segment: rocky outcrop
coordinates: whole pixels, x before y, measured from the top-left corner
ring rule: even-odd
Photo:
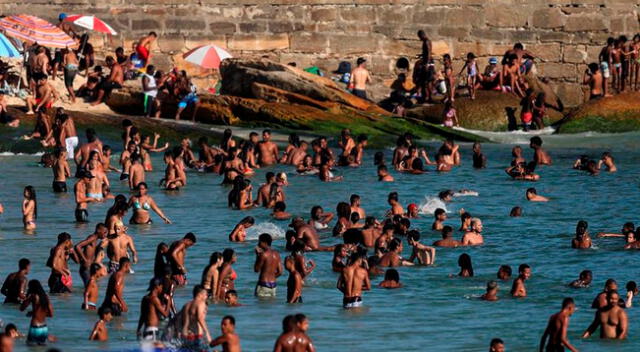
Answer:
[[[557,125],[560,133],[574,133],[591,131],[598,132],[624,132],[640,130],[640,92],[630,92],[590,101],[574,109],[561,121]]]
[[[476,99],[472,100],[467,97],[458,97],[454,105],[456,109],[460,126],[468,129],[488,131],[505,131],[520,123],[520,99],[511,94],[505,94],[493,91],[478,91],[476,95]],[[414,118],[424,120],[436,124],[442,124],[443,108],[443,104],[434,104],[430,105],[420,106],[407,111],[407,116]],[[559,121],[563,116],[561,113],[548,107],[547,114],[545,119],[547,124],[553,123]]]

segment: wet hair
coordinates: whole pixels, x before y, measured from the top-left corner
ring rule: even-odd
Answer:
[[[227,315],[222,318],[221,322],[228,321],[232,324],[231,325],[235,326],[236,322],[234,317],[230,315]],[[226,292],[229,294],[231,291]]]
[[[447,225],[443,227],[441,233],[442,233],[442,237],[445,238],[449,237],[453,232],[453,228],[452,227]]]
[[[400,219],[399,224],[405,226],[407,228],[409,228],[411,225],[411,223],[409,219],[403,217],[403,218]]]
[[[393,200],[397,202],[398,200],[398,193],[396,192],[390,192],[388,196],[388,200]]]
[[[509,215],[511,217],[517,217],[521,216],[522,212],[522,208],[518,206],[516,206],[512,208]]]
[[[590,270],[583,270],[580,274],[580,276],[579,274],[580,279],[585,278],[589,276],[590,277],[592,277],[592,271]]]
[[[459,256],[458,260],[458,264],[462,271],[463,270],[467,270],[472,278],[474,275],[473,269],[472,265],[471,258],[467,253],[464,253]]]
[[[422,171],[424,171],[424,165],[422,159],[418,158],[415,158],[413,161],[411,166],[413,170]]]
[[[349,204],[345,202],[340,202],[337,206],[336,208],[336,212],[339,218],[345,218],[349,219],[351,214],[351,208]]]
[[[407,236],[408,240],[410,240],[416,242],[420,241],[420,236],[421,238],[419,231],[415,230],[412,230],[408,232]]]
[[[197,298],[196,297],[200,292],[205,291],[206,291],[204,287],[205,286],[199,285],[195,285],[192,291],[192,294],[193,298]]]
[[[13,331],[17,331],[17,328],[15,324],[11,323],[10,323],[6,325],[5,330],[5,334],[10,334],[12,330]]]
[[[389,242],[388,247],[389,251],[393,251],[397,250],[400,246],[401,245],[401,241],[399,238],[395,238]]]
[[[103,319],[106,315],[113,314],[111,308],[106,306],[101,306],[98,310],[98,314],[101,319]]]
[[[400,281],[400,277],[399,272],[395,269],[387,269],[385,273],[384,280],[387,281],[393,281],[398,282]]]
[[[350,222],[355,224],[356,223],[361,220],[360,217],[359,213],[355,212],[352,212],[350,215]]]
[[[609,299],[615,294],[615,295],[619,295],[619,293],[615,290],[611,290],[606,293],[606,298]]]
[[[35,201],[34,202],[34,217],[36,220],[38,216],[37,203],[37,199],[36,192],[34,187],[30,185],[29,185],[24,188],[24,191],[28,193],[27,199]]]
[[[494,280],[491,280],[487,282],[487,290],[497,289],[496,288],[498,287],[498,283]]]
[[[70,234],[66,232],[61,232],[63,233],[58,234],[57,239],[57,244],[61,244],[69,240],[71,240],[71,236]]]
[[[517,50],[522,50],[524,49],[523,44],[518,42],[519,43],[514,44],[514,47],[513,48]]]
[[[505,273],[509,276],[513,275],[512,274],[512,270],[510,266],[508,265],[501,265],[499,269],[499,273],[501,271]]]
[[[434,212],[434,217],[437,219],[440,215],[445,214],[446,214],[446,211],[445,210],[441,208],[437,208]]]
[[[446,199],[448,197],[452,197],[454,193],[454,192],[450,190],[446,190],[438,193],[438,197],[442,200]]]
[[[282,325],[283,333],[287,333],[293,331],[295,328],[295,319],[294,315],[288,315],[283,318]]]
[[[466,212],[465,212],[460,215],[460,218],[462,222],[463,222],[468,219],[471,219],[472,217],[470,213]]]
[[[520,264],[518,270],[520,273],[524,272],[525,269],[530,269],[530,266],[527,264]]]
[[[102,267],[100,264],[96,263],[92,263],[90,266],[90,275],[92,276],[96,274]]]
[[[272,241],[272,237],[270,234],[266,233],[262,233],[259,237],[259,243],[264,243],[268,245],[269,246],[271,246]]]
[[[582,228],[586,231],[588,228],[588,222],[584,220],[579,220],[576,227],[578,228]]]
[[[49,298],[39,280],[30,280],[28,283],[27,295],[35,295],[39,297],[39,302],[42,306],[47,307],[49,306]]]
[[[352,205],[355,201],[360,200],[360,196],[357,194],[352,194],[350,197],[350,203],[352,203]]]
[[[374,165],[383,165],[384,163],[384,153],[380,151],[379,151],[374,154]]]
[[[235,290],[230,290],[225,293],[225,297],[227,295],[238,297],[237,291]]]
[[[377,168],[378,172],[382,171],[387,172],[388,170],[386,166],[387,165],[381,164],[377,166],[379,167]]]
[[[342,236],[344,244],[355,244],[353,245],[361,244],[363,241],[363,237],[362,232],[360,229],[356,228],[350,228],[345,231]]]
[[[570,305],[575,304],[573,298],[569,297],[567,297],[563,299],[562,304],[562,309],[564,309]]]
[[[120,257],[119,264],[120,268],[121,268],[125,266],[125,264],[130,263],[130,259],[126,257],[122,257],[121,259]]]
[[[535,188],[531,187],[532,188],[528,188],[526,191],[526,193],[531,193],[535,195],[537,195],[537,190]]]
[[[222,254],[224,263],[225,262],[229,262],[230,263],[232,259],[235,254],[235,252],[234,250],[230,248],[226,248],[223,252]]]
[[[376,267],[379,263],[380,259],[381,258],[375,255],[372,255],[367,258],[367,263],[370,269],[371,268]]]
[[[188,232],[183,238],[183,239],[188,240],[195,244],[197,241],[195,234],[192,233],[192,232]]]
[[[626,285],[626,290],[629,291],[635,291],[637,289],[637,285],[635,281],[628,281]]]
[[[210,266],[214,264],[221,258],[222,258],[222,254],[219,252],[213,252],[210,256],[209,264]]]
[[[23,270],[27,268],[30,264],[30,260],[26,258],[23,258],[19,260],[18,264],[19,270]]]
[[[542,146],[543,142],[542,140],[539,136],[535,136],[530,139],[530,143],[534,145],[541,146]]]

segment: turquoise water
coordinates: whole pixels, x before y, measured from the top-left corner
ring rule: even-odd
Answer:
[[[273,245],[283,252],[283,236],[287,223],[273,222],[264,208],[241,212],[226,208],[227,188],[219,185],[221,178],[210,174],[189,173],[189,185],[178,193],[166,193],[153,186],[150,193],[175,224],[166,226],[155,216],[153,226],[129,226],[141,258],[126,282],[125,296],[131,311],[109,325],[110,341],[106,344],[85,342],[97,316],[80,310],[82,289],[76,265],[72,265],[75,293],[52,298],[56,316],[49,320],[50,332],[60,340],[54,346],[65,351],[122,350],[137,347],[135,334],[140,302],[152,273],[155,244],[177,240],[190,230],[198,235],[198,242],[187,254],[186,266],[195,284],[211,252],[230,247],[238,252],[236,287],[243,307],[229,308],[217,304],[209,307],[208,323],[213,336],[218,336],[220,318],[228,313],[235,316],[244,351],[270,351],[280,331],[284,315],[301,312],[310,317],[310,335],[320,351],[352,350],[367,351],[486,351],[491,338],[502,337],[509,351],[535,351],[549,315],[557,311],[564,296],[575,297],[578,307],[569,327],[569,339],[582,351],[639,351],[640,321],[637,307],[628,310],[630,323],[629,340],[618,342],[578,339],[593,317],[590,304],[607,278],[614,277],[622,288],[627,280],[638,280],[637,252],[622,251],[622,239],[594,239],[594,250],[574,251],[569,246],[578,219],[588,220],[591,232],[618,230],[626,220],[638,223],[640,154],[637,149],[638,135],[543,137],[555,164],[539,170],[542,180],[534,185],[541,194],[552,198],[547,204],[527,204],[523,193],[532,183],[513,182],[502,171],[510,160],[510,144],[484,146],[489,168],[478,171],[471,169],[471,145],[462,145],[463,165],[450,173],[413,176],[396,174],[396,183],[384,184],[376,182],[371,151],[367,151],[364,168],[337,170],[346,177],[344,182],[323,184],[317,178],[296,176],[289,168],[280,166],[256,172],[254,186],[262,182],[266,171],[288,171],[291,185],[286,188],[288,211],[306,218],[311,207],[317,204],[332,212],[339,201],[347,201],[351,193],[359,193],[367,213],[381,218],[387,209],[386,195],[398,190],[402,204],[425,202],[442,190],[467,188],[480,192],[478,197],[457,197],[447,207],[452,216],[446,223],[458,227],[457,212],[461,207],[484,220],[485,245],[477,248],[440,249],[434,267],[400,268],[403,289],[386,291],[375,287],[364,295],[365,309],[359,313],[341,310],[341,293],[335,289],[337,276],[330,269],[331,253],[309,253],[319,266],[306,281],[303,305],[285,305],[286,275],[280,278],[278,297],[273,301],[258,301],[252,296],[257,275],[253,271],[255,239],[263,229],[281,237]],[[6,213],[0,217],[0,242],[3,249],[0,277],[16,270],[17,260],[24,256],[33,260],[31,277],[46,283],[49,273],[44,264],[58,232],[70,232],[75,243],[91,233],[96,222],[103,220],[109,204],[90,205],[90,224],[81,226],[73,223],[73,195],[56,196],[50,191],[51,170],[38,167],[34,156],[0,156],[0,173],[3,179],[0,198]],[[502,263],[515,269],[523,262],[532,266],[533,277],[527,284],[529,298],[513,300],[508,294],[512,282],[500,283],[499,301],[490,303],[476,299]],[[586,152],[596,158],[605,150],[611,150],[621,171],[592,178],[569,168],[577,156]],[[38,191],[39,211],[36,235],[23,234],[20,210],[22,188],[29,183]],[[230,244],[226,237],[237,221],[249,214],[258,219],[247,244]],[[11,306],[0,306],[0,317],[6,322],[14,322],[25,334],[30,319]],[[465,252],[471,255],[477,277],[464,279],[448,277],[458,272],[457,257]],[[586,268],[594,271],[593,287],[575,291],[564,286]],[[412,226],[421,230],[424,244],[440,238],[430,231],[431,215],[412,221]],[[147,175],[148,184],[155,185],[162,176],[160,159],[155,158],[155,171]],[[176,291],[176,304],[181,307],[190,297],[190,287]],[[522,218],[508,218],[509,209],[519,204],[525,210]],[[114,192],[129,193],[125,186],[110,174]],[[16,342],[16,351],[41,350],[27,348],[21,340]],[[338,243],[325,233],[322,244]],[[101,284],[101,303],[107,282],[104,278]],[[512,141],[524,141],[526,136],[513,136]],[[438,146],[429,143],[431,155]],[[377,285],[382,278],[373,278],[372,285]],[[525,157],[530,158],[531,152],[525,147]],[[392,153],[386,149],[387,161]]]

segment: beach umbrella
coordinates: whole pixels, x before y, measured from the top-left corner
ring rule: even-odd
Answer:
[[[22,56],[19,51],[10,41],[6,36],[1,33],[0,34],[0,57],[9,57],[9,58]]]
[[[48,22],[38,17],[27,15],[16,15],[5,17],[0,19],[0,29],[8,36],[16,38],[24,41],[33,42],[43,46],[54,48],[74,48],[78,46],[72,38],[59,28]]]
[[[183,57],[186,61],[208,69],[216,69],[220,67],[220,63],[225,59],[233,57],[232,55],[225,50],[215,45],[211,44],[209,45],[204,45],[191,50],[183,55]]]
[[[92,15],[72,15],[65,18],[64,20],[72,23],[78,26],[94,31],[111,35],[117,35],[117,32],[109,25],[98,18]]]

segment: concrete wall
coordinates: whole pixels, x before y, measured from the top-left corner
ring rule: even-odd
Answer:
[[[469,50],[479,56],[482,68],[489,56],[500,55],[515,42],[522,42],[530,50],[539,55],[538,72],[552,81],[558,92],[569,103],[577,103],[583,96],[579,82],[586,63],[596,60],[602,44],[608,36],[624,34],[631,35],[640,30],[638,15],[640,0],[351,0],[181,0],[114,0],[108,1],[86,0],[29,0],[18,4],[14,1],[0,0],[0,11],[5,14],[28,13],[54,20],[58,12],[95,14],[112,25],[121,35],[114,39],[115,44],[130,48],[132,41],[153,29],[161,34],[153,61],[161,66],[169,66],[174,62],[180,64],[179,53],[203,43],[213,42],[228,48],[236,56],[268,56],[282,62],[296,61],[300,66],[316,65],[327,70],[335,70],[339,61],[364,56],[369,59],[370,67],[379,80],[392,78],[395,60],[401,56],[414,57],[420,50],[420,44],[416,37],[417,30],[424,29],[433,41],[436,54],[449,53],[460,60]],[[462,66],[458,59],[455,68]]]

